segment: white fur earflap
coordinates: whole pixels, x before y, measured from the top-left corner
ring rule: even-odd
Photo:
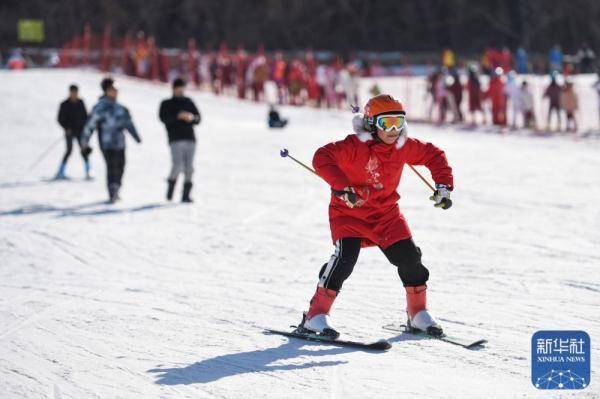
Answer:
[[[373,139],[372,134],[364,128],[364,115],[361,113],[356,113],[352,119],[353,130],[361,142],[366,142]]]
[[[403,147],[407,140],[407,134],[408,126],[406,120],[404,123],[404,127],[396,143],[396,147],[397,149],[401,149]]]

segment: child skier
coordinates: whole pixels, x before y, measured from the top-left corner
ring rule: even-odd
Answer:
[[[415,165],[424,165],[430,170],[436,185],[436,190],[430,198],[435,202],[435,206],[446,210],[451,206],[450,195],[453,188],[453,174],[443,151],[431,144],[407,137],[406,115],[402,104],[388,95],[382,94],[370,99],[364,108],[364,115],[357,114],[353,121],[355,133],[340,141],[328,144],[315,151],[313,165],[318,174],[331,186],[332,192],[329,210],[330,224],[335,251],[329,261],[320,269],[318,286],[298,331],[319,333],[335,339],[340,335],[331,324],[329,316],[330,309],[344,282],[351,274],[362,247],[378,246],[392,264],[398,268],[398,273],[406,290],[408,326],[435,336],[443,335],[443,330],[426,309],[426,293],[429,271],[421,262],[421,251],[414,243],[407,223],[397,204],[400,197],[397,191],[404,164]]]

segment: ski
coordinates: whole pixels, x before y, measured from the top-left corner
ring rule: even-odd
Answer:
[[[484,346],[488,341],[484,339],[472,340],[467,339],[460,337],[449,336],[445,334],[440,336],[433,336],[429,335],[424,332],[416,330],[408,330],[406,325],[401,325],[389,324],[383,326],[383,329],[390,331],[413,335],[426,338],[435,339],[455,345],[460,346],[466,349],[472,349]]]
[[[372,350],[387,350],[392,347],[391,343],[384,339],[373,342],[364,342],[344,340],[334,339],[333,338],[313,333],[309,333],[277,330],[271,329],[266,329],[265,332],[269,334],[274,334],[316,342],[325,343],[340,346]]]

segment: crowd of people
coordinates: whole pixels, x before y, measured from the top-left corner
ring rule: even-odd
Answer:
[[[106,163],[106,180],[109,202],[114,203],[120,199],[119,195],[126,163],[126,143],[124,131],[128,132],[137,143],[141,143],[142,139],[136,129],[128,109],[117,101],[119,91],[113,78],[107,77],[101,81],[102,96],[88,115],[84,102],[79,97],[79,88],[74,84],[69,87],[69,97],[60,104],[57,120],[64,130],[66,149],[55,179],[67,179],[66,166],[72,151],[74,139],[78,142],[84,163],[86,179],[92,179],[89,156],[92,151],[90,140],[94,132],[98,131],[98,141],[100,150]],[[195,141],[194,126],[200,123],[200,113],[191,99],[185,96],[186,82],[180,78],[175,78],[172,85],[173,95],[160,104],[159,117],[166,127],[172,163],[167,182],[167,200],[172,201],[177,180],[180,174],[184,174],[184,180],[181,201],[185,203],[194,202],[190,196],[193,184],[192,180],[194,169]]]
[[[349,103],[356,104],[358,95],[358,79],[362,74],[361,64],[355,60],[345,63],[339,56],[329,62],[317,62],[313,53],[309,50],[303,58],[286,59],[282,52],[276,52],[271,60],[263,52],[252,58],[241,48],[234,54],[230,54],[225,47],[216,54],[207,53],[199,56],[197,74],[194,69],[188,78],[198,85],[210,89],[216,94],[226,94],[235,95],[241,99],[249,98],[255,101],[266,101],[295,105],[310,105],[318,107],[337,108],[345,107]],[[271,98],[265,93],[271,83]]]
[[[195,39],[189,39],[187,50],[163,49],[157,46],[155,38],[138,31],[136,37],[128,35],[117,50],[108,48],[98,52],[96,61],[82,49],[71,43],[60,52],[51,52],[51,65],[70,66],[88,62],[109,73],[118,73],[144,79],[172,82],[180,75],[193,87],[211,91],[217,95],[226,95],[270,104],[269,127],[284,127],[288,121],[280,119],[276,106],[284,104],[343,109],[359,104],[359,78],[364,77],[376,77],[394,74],[394,65],[384,65],[376,58],[353,56],[346,59],[333,53],[316,53],[311,50],[292,53],[275,52],[267,53],[260,47],[256,53],[249,53],[242,46],[233,52],[225,43],[216,51],[198,51]],[[577,73],[589,73],[595,71],[595,52],[585,43],[572,55],[565,55],[558,44],[549,50],[546,61],[540,65],[539,57],[533,63],[523,47],[513,52],[508,48],[486,48],[479,57],[460,58],[450,49],[443,49],[438,66],[405,66],[402,73],[415,76],[428,70],[427,93],[430,99],[425,118],[434,123],[492,124],[501,127],[547,130],[553,125],[557,130],[578,131],[579,99],[571,77]],[[531,73],[550,73],[551,81],[541,98],[535,98],[528,80]],[[5,64],[7,68],[18,69],[27,68],[27,59],[19,49],[12,52]],[[536,115],[535,103],[547,101],[548,115]],[[376,84],[369,90],[372,95],[378,95],[380,90]],[[600,99],[600,78],[594,86]],[[84,37],[83,43],[93,41]],[[107,47],[111,40],[103,40]]]
[[[595,53],[585,42],[574,55],[564,55],[558,44],[549,51],[546,63],[531,62],[525,49],[519,47],[514,53],[507,48],[486,48],[480,59],[467,65],[465,60],[459,59],[451,49],[442,51],[441,68],[434,68],[428,79],[431,101],[428,120],[442,123],[450,119],[457,122],[487,123],[488,114],[493,125],[513,128],[550,129],[550,117],[557,114],[556,130],[577,131],[578,98],[570,76],[577,73],[589,73],[595,70]],[[242,48],[231,52],[224,43],[217,52],[199,52],[192,38],[188,44],[187,59],[183,58],[170,65],[167,77],[171,78],[183,72],[194,86],[213,91],[217,95],[227,95],[275,104],[305,105],[330,108],[346,108],[359,103],[359,77],[388,76],[392,70],[383,66],[380,62],[353,57],[347,62],[341,56],[318,57],[310,50],[290,57],[278,50],[269,56],[261,49],[255,54],[250,54]],[[548,101],[550,111],[544,125],[535,111],[533,94],[529,83],[518,76],[535,72],[551,74],[551,82],[544,96]],[[129,74],[149,78],[153,46],[142,40],[129,53]],[[468,116],[463,114],[463,100],[468,101]],[[375,86],[370,94],[379,94]]]
[[[534,97],[527,79],[519,76],[514,70],[505,73],[501,66],[497,66],[489,76],[482,77],[476,65],[469,67],[466,75],[461,75],[457,69],[448,70],[445,66],[437,70],[428,77],[428,92],[430,99],[427,117],[429,121],[438,124],[447,123],[488,124],[488,113],[491,113],[491,123],[497,127],[523,128],[535,130],[550,130],[553,125],[555,130],[562,130],[576,132],[578,128],[577,113],[579,109],[579,98],[574,88],[572,77],[564,77],[556,72],[551,73],[550,81],[543,94],[543,98],[548,104],[548,112],[543,124],[535,114]],[[594,86],[600,100],[600,75]],[[467,110],[468,114],[463,116],[463,110]]]
[[[532,56],[522,46],[513,51],[507,47],[487,47],[480,55],[458,56],[451,48],[444,49],[440,57],[433,54],[417,61],[410,54],[398,52],[394,58],[383,59],[376,54],[356,54],[344,57],[333,52],[315,52],[311,50],[291,52],[274,51],[268,53],[260,46],[256,52],[250,52],[241,46],[234,50],[224,42],[215,50],[200,50],[194,37],[188,40],[186,49],[160,48],[155,37],[140,31],[135,34],[129,33],[122,38],[111,37],[108,29],[103,36],[95,36],[87,24],[83,35],[74,37],[58,51],[51,51],[40,65],[66,67],[92,64],[109,73],[119,73],[140,78],[170,82],[178,76],[184,76],[191,86],[209,90],[218,95],[227,95],[274,104],[306,105],[330,108],[344,108],[358,103],[359,78],[386,76],[400,74],[413,76],[428,73],[438,65],[446,70],[437,69],[430,79],[431,84],[441,74],[455,78],[456,71],[469,71],[469,93],[473,92],[475,83],[468,66],[475,64],[480,74],[490,76],[493,81],[499,67],[505,72],[514,71],[519,74],[535,74],[558,73],[564,76],[595,71],[596,56],[594,50],[585,43],[570,53],[564,53],[560,45],[553,46],[544,57],[537,53]],[[14,49],[4,64],[7,68],[19,69],[27,67],[28,58],[20,49]],[[492,89],[490,94],[496,109],[501,109],[501,98]],[[454,110],[452,99],[447,98],[441,106],[445,112]],[[469,112],[478,112],[478,99],[474,96],[470,103]],[[456,85],[447,91],[459,94],[453,98],[455,102],[461,99]],[[524,93],[524,112],[528,112],[527,93]],[[493,112],[492,119],[498,120],[500,112]]]
[[[558,72],[565,75],[591,73],[595,72],[596,55],[592,48],[586,43],[582,43],[580,47],[576,50],[574,54],[564,54],[562,48],[559,44],[555,44],[549,51],[546,57],[537,56],[531,59],[528,52],[524,47],[518,47],[514,53],[506,46],[501,48],[493,47],[486,47],[478,61],[482,73],[491,74],[497,67],[501,67],[505,71],[513,70],[520,74],[543,74],[547,73]],[[447,48],[443,50],[442,57],[442,66],[450,69],[455,67],[460,66],[460,60],[458,60],[453,50]]]
[[[311,49],[291,56],[280,51],[267,55],[260,47],[257,53],[251,54],[241,47],[231,52],[226,44],[222,44],[218,51],[198,52],[194,38],[189,40],[188,52],[169,62],[156,47],[153,37],[147,38],[140,32],[135,43],[130,41],[129,50],[124,53],[125,60],[117,66],[116,71],[144,78],[160,76],[162,80],[171,80],[178,75],[184,74],[190,83],[219,95],[231,95],[239,98],[280,104],[303,105],[331,108],[345,108],[358,102],[359,78],[383,76],[394,74],[396,70],[393,65],[383,66],[379,59],[369,59],[353,56],[347,60],[332,53],[317,58]],[[479,112],[479,104],[487,98],[492,102],[492,119],[495,124],[504,125],[506,117],[502,103],[506,101],[501,94],[506,84],[513,109],[524,115],[524,126],[535,126],[535,118],[531,94],[527,84],[521,86],[519,92],[511,87],[514,83],[511,74],[503,75],[511,70],[518,74],[547,73],[568,77],[576,73],[592,73],[595,69],[595,52],[585,43],[572,55],[565,55],[559,45],[555,45],[549,52],[546,60],[530,60],[527,51],[521,47],[514,52],[507,48],[487,48],[475,63],[460,59],[450,48],[442,51],[441,66],[430,77],[430,88],[432,95],[436,91],[435,102],[443,115],[451,109],[462,120],[460,105],[463,96],[459,86],[460,79],[456,79],[457,71],[468,71],[469,83],[465,84],[469,98],[469,112]],[[490,77],[490,90],[485,92],[489,97],[483,95],[475,96],[477,72]],[[573,113],[570,87],[567,83],[563,110],[569,115]],[[455,80],[454,84],[436,86],[439,75],[448,75],[450,81]],[[419,74],[418,69],[404,68],[402,74]],[[467,62],[478,67],[468,69]],[[451,99],[448,93],[455,93]]]
[[[153,80],[171,81],[177,76],[185,76],[188,82],[194,86],[213,91],[217,95],[231,95],[240,98],[281,104],[302,105],[308,104],[319,107],[338,108],[344,107],[349,103],[357,104],[358,78],[364,75],[364,64],[356,58],[346,62],[340,56],[333,56],[326,60],[317,61],[314,52],[309,50],[299,56],[294,57],[284,56],[284,52],[278,51],[269,56],[261,47],[253,55],[241,47],[232,52],[226,44],[222,44],[217,51],[198,51],[195,39],[188,39],[187,51],[171,51],[158,48],[153,37],[148,37],[139,31],[135,39],[126,39],[120,59],[103,60],[105,70]],[[269,98],[267,92],[270,88]]]
[[[473,125],[480,123],[487,124],[488,114],[491,114],[491,123],[496,126],[513,128],[521,127],[536,130],[550,130],[552,125],[557,130],[576,132],[578,128],[577,115],[579,108],[579,98],[574,88],[573,75],[580,73],[592,73],[596,71],[595,51],[584,42],[574,55],[564,55],[560,45],[553,46],[545,62],[531,62],[525,49],[520,46],[514,54],[507,48],[486,48],[478,62],[471,62],[468,67],[459,62],[451,49],[445,49],[442,54],[441,66],[433,71],[428,77],[428,93],[430,97],[430,105],[428,111],[428,120],[435,123],[454,122],[466,122]],[[535,113],[534,96],[527,78],[520,76],[533,73],[550,73],[550,82],[544,91],[542,100],[547,101],[548,109],[544,124]],[[600,101],[600,70],[599,79],[593,86]],[[463,115],[463,110],[468,111],[468,116]]]

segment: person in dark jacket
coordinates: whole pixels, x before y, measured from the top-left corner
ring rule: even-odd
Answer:
[[[559,131],[561,127],[561,110],[560,99],[562,91],[562,87],[557,83],[555,74],[551,74],[551,83],[546,89],[544,93],[544,97],[549,99],[549,108],[547,118],[547,129],[550,130],[551,121],[551,117],[553,112],[557,115],[557,131]]]
[[[273,104],[272,106],[271,104],[268,116],[268,124],[270,128],[282,128],[286,126],[288,122],[288,120],[286,119],[282,119],[279,113]]]
[[[478,67],[472,66],[469,69],[467,86],[468,98],[469,110],[471,117],[471,125],[476,125],[476,113],[479,112],[483,115],[483,124],[487,124],[486,115],[485,111],[483,110],[482,103],[483,92],[481,88],[481,84],[477,68]]]
[[[73,146],[73,139],[77,140],[81,150],[81,136],[83,128],[87,119],[87,112],[84,102],[78,96],[78,87],[72,83],[69,88],[69,97],[60,104],[57,120],[64,130],[66,145],[66,151],[63,157],[58,171],[56,175],[56,179],[66,179],[65,171],[67,162],[71,154]],[[84,161],[86,178],[91,178],[89,160],[89,149],[81,152]]]
[[[190,196],[191,190],[193,185],[192,180],[194,169],[194,159],[196,143],[195,135],[193,126],[200,123],[201,117],[199,112],[192,100],[184,95],[186,83],[182,78],[176,78],[173,82],[172,86],[173,94],[171,98],[163,100],[160,106],[159,115],[160,119],[166,126],[172,159],[172,166],[168,177],[167,200],[172,200],[174,190],[178,176],[182,171],[184,175],[184,184],[183,189],[182,202],[193,202]]]
[[[453,70],[451,75],[453,79],[452,78],[452,83],[449,87],[449,93],[453,96],[455,105],[455,113],[453,122],[455,123],[463,121],[463,116],[461,108],[462,107],[463,91],[463,87],[458,72],[455,70]]]
[[[101,150],[107,166],[107,183],[110,203],[115,203],[119,198],[119,192],[125,165],[125,137],[123,132],[126,128],[136,142],[141,143],[141,139],[133,123],[127,108],[116,102],[118,91],[112,78],[106,78],[100,83],[104,94],[93,108],[90,116],[83,130],[82,144],[85,149],[93,133],[97,128]]]

